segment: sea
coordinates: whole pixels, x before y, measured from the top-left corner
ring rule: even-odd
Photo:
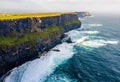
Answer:
[[[57,45],[48,52],[43,56],[32,61],[27,62],[24,64],[18,67],[14,68],[10,74],[4,80],[4,82],[120,82],[120,16],[118,15],[102,15],[94,14],[94,16],[87,17],[83,18],[79,18],[82,23],[82,25],[80,28],[72,30],[66,33],[71,39],[73,43],[66,43],[64,38],[62,41],[62,44]],[[54,49],[61,50],[59,51],[55,51]]]

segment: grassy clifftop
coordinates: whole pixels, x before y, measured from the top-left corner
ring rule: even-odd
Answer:
[[[54,16],[58,16],[62,14],[63,13],[35,13],[31,14],[0,14],[0,20],[4,20],[17,19],[27,18],[38,17],[43,17]]]
[[[67,14],[72,12],[67,12],[69,13],[65,12],[67,13],[63,12],[59,12],[57,13],[32,13],[18,14],[7,14],[1,13],[0,16],[0,20],[6,20],[19,19],[27,18],[40,17],[38,18],[42,17],[45,17],[58,16],[63,14]]]
[[[19,44],[23,44],[28,42],[32,44],[30,45],[35,45],[35,41],[36,43],[37,39],[41,39],[48,38],[48,39],[55,35],[58,36],[56,35],[61,34],[66,30],[70,30],[71,26],[70,28],[71,25],[79,25],[78,26],[80,25],[80,21],[77,19],[77,15],[73,15],[76,13],[72,13],[68,12],[70,13],[40,13],[24,14],[0,14],[0,47],[1,49],[5,49],[11,47],[18,46]],[[43,17],[47,17],[48,18],[43,18]],[[38,21],[41,20],[41,22]],[[74,27],[72,26],[72,27],[73,29]],[[29,19],[30,18],[32,19]]]
[[[71,13],[40,13],[35,14],[0,14],[0,76],[2,75],[13,68],[24,63],[25,62],[38,57],[39,56],[41,56],[43,52],[49,51],[52,48],[58,44],[61,43],[61,39],[64,38],[64,33],[69,31],[73,29],[79,28],[81,26],[81,22],[78,19],[77,14]]]

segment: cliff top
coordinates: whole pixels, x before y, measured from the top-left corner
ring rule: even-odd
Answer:
[[[19,19],[27,18],[40,17],[47,17],[54,16],[58,16],[62,14],[69,14],[67,13],[63,12],[60,12],[56,13],[31,13],[19,14],[15,14],[11,13],[13,14],[8,14],[0,13],[0,20],[6,20]],[[70,15],[71,12],[69,12]]]

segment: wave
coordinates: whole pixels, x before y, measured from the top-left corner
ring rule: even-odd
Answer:
[[[76,41],[76,44],[78,44],[83,42],[89,37],[85,36]]]
[[[106,41],[103,43],[112,44],[118,44],[120,42],[116,40],[117,41],[114,40],[112,41]]]
[[[79,37],[81,40],[80,41],[83,39],[87,39],[89,37],[85,35],[88,34],[98,34],[100,32],[98,31],[78,31],[81,29],[77,29],[75,30],[70,31],[64,34],[67,34],[70,38],[71,36],[72,41],[74,42],[78,41],[76,42],[79,42]]]
[[[100,24],[95,23],[97,24],[92,23],[94,24],[82,24],[82,26],[81,27],[85,29],[85,28],[96,27],[102,27],[104,25]]]
[[[94,27],[99,27],[104,25],[101,24],[88,24],[89,26]]]
[[[58,45],[54,48],[52,49],[57,49],[61,51],[57,52],[59,51],[52,51],[52,50],[47,53],[46,55],[39,58],[30,62],[29,64],[24,64],[23,66],[19,67],[17,69],[13,69],[15,70],[7,77],[6,76],[5,82],[43,82],[47,77],[48,76],[54,71],[56,67],[57,67],[61,64],[65,62],[67,62],[65,61],[72,57],[74,52],[72,51],[73,45],[74,44],[70,44],[64,43],[59,45]],[[17,78],[16,80],[16,76],[18,76]]]
[[[98,34],[100,32],[98,31],[82,31],[79,33],[91,34]]]
[[[100,47],[106,45],[103,43],[98,42],[100,41],[90,40],[91,41],[86,41],[80,44],[82,45],[92,47]]]
[[[79,44],[82,45],[92,47],[97,47],[95,48],[99,47],[106,46],[104,45],[111,44],[118,44],[120,42],[116,40],[107,41],[103,40],[88,40],[90,41],[85,41]]]
[[[83,34],[80,33],[80,30],[79,32],[77,28],[76,30],[68,31],[70,32],[64,33],[66,34],[70,37],[73,42],[76,42]]]

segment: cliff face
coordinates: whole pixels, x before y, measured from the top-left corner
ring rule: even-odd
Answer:
[[[6,20],[0,21],[0,35],[8,35],[12,33],[17,33],[15,32],[20,33],[24,33],[29,31],[33,32],[34,31],[39,31],[46,28],[46,27],[54,25],[59,26],[64,26],[66,22],[73,20],[78,20],[77,17],[77,15],[73,14],[64,14],[60,16],[45,17],[39,18],[28,18],[22,19],[10,20]]]
[[[63,36],[64,32],[66,32],[73,29],[78,28],[81,26],[81,22],[78,19],[77,15],[75,14],[62,14],[64,15],[48,17],[36,18],[26,18],[22,19],[6,20],[0,21],[0,76],[2,75],[14,67],[18,66],[27,61],[35,58],[39,56],[44,52],[47,51],[56,45],[60,43]]]

